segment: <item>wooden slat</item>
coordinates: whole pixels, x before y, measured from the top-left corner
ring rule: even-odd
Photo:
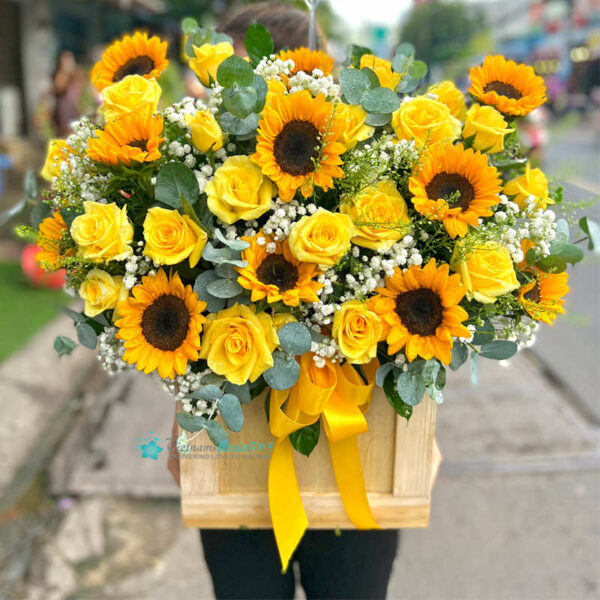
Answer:
[[[427,396],[414,409],[409,422],[399,417],[396,429],[393,487],[393,495],[398,497],[411,496],[430,496],[434,436],[435,432],[436,403]]]

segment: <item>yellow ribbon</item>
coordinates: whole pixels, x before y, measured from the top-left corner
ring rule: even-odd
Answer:
[[[289,434],[301,428],[314,423],[322,416],[324,428],[328,441],[335,478],[345,510],[351,522],[359,529],[379,528],[369,508],[356,436],[369,428],[364,415],[370,404],[375,372],[377,368],[376,360],[364,367],[369,383],[365,384],[352,366],[346,363],[342,366],[328,362],[323,368],[316,367],[311,354],[305,354],[300,359],[300,373],[298,381],[291,390],[279,391],[272,389],[270,399],[270,431],[277,439],[270,462],[268,482],[271,517],[282,564],[282,572],[286,571],[291,557],[309,523],[302,503],[293,460],[293,448],[288,438]]]

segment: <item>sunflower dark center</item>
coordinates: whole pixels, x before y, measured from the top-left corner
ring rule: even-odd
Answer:
[[[113,78],[113,82],[117,82],[130,75],[146,75],[152,72],[155,67],[154,61],[148,56],[144,55],[140,55],[130,59],[115,71]]]
[[[518,89],[511,85],[507,83],[499,81],[493,81],[489,83],[483,88],[485,93],[493,91],[500,95],[505,96],[509,98],[517,100],[522,97],[522,93]]]
[[[133,140],[127,143],[128,146],[137,148],[145,152],[147,152],[147,140],[142,139],[138,140]]]
[[[159,297],[149,306],[144,311],[141,322],[142,332],[146,341],[154,347],[164,351],[173,351],[180,347],[187,336],[190,316],[184,300],[173,295],[166,294]]]
[[[293,264],[289,262],[280,254],[271,254],[263,260],[257,270],[257,278],[264,284],[277,286],[279,290],[283,292],[293,288],[296,284],[298,280],[298,269]]]
[[[291,175],[305,175],[315,170],[314,160],[319,156],[319,131],[313,124],[307,121],[295,120],[287,123],[276,137],[274,144],[274,155],[277,163],[281,170]]]
[[[538,303],[541,296],[539,283],[536,281],[533,287],[522,296],[527,300],[534,303]]]
[[[475,196],[475,191],[473,186],[469,180],[463,176],[457,173],[449,173],[443,172],[435,175],[426,187],[426,192],[429,199],[436,200],[442,198],[448,202],[450,208],[460,207],[463,211],[468,209]]]
[[[440,297],[432,290],[428,288],[419,288],[421,289],[407,291],[399,294],[396,299],[396,312],[400,318],[402,323],[412,335],[428,336],[435,335],[437,327],[443,322],[443,308]]]

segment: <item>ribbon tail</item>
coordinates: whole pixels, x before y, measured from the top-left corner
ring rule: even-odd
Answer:
[[[359,529],[379,529],[379,526],[373,517],[367,497],[358,445],[357,436],[352,436],[340,441],[329,441],[330,455],[339,492],[347,515],[351,522]]]
[[[303,506],[296,475],[293,457],[293,448],[289,439],[285,437],[277,442],[273,450],[269,468],[268,484],[270,509],[274,532],[282,565],[282,573],[286,572],[291,558],[302,537],[308,525],[308,520]]]

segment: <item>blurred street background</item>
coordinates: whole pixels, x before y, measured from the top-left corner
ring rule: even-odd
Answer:
[[[239,1],[221,0],[0,0],[0,599],[161,599],[178,597],[213,598],[196,531],[181,527],[177,489],[166,469],[166,440],[170,435],[174,404],[152,380],[133,374],[111,379],[99,370],[94,354],[79,347],[69,359],[57,359],[51,344],[57,334],[71,335],[72,323],[59,312],[73,301],[60,290],[60,281],[43,280],[33,265],[33,252],[13,233],[16,226],[29,221],[22,183],[29,168],[39,172],[49,139],[68,135],[70,121],[93,111],[99,99],[88,83],[89,70],[107,43],[126,32],[142,28],[170,41],[170,65],[161,79],[165,104],[198,90],[178,56],[180,18],[190,15],[205,24],[214,24]],[[389,598],[517,600],[574,600],[600,598],[600,256],[590,254],[572,270],[566,315],[552,327],[542,327],[536,345],[505,364],[482,360],[479,386],[472,386],[466,369],[449,377],[445,403],[439,407],[437,437],[445,460],[433,497],[431,527],[404,532],[389,592]],[[342,62],[350,40],[389,58],[398,42],[410,41],[430,67],[430,83],[452,77],[466,92],[468,68],[492,52],[530,64],[545,78],[550,102],[522,123],[521,134],[534,162],[565,186],[565,195],[599,221],[600,171],[600,0],[471,0],[460,3],[422,0],[323,0],[318,15],[332,54]],[[141,457],[140,446],[155,438],[162,449],[156,460]]]

